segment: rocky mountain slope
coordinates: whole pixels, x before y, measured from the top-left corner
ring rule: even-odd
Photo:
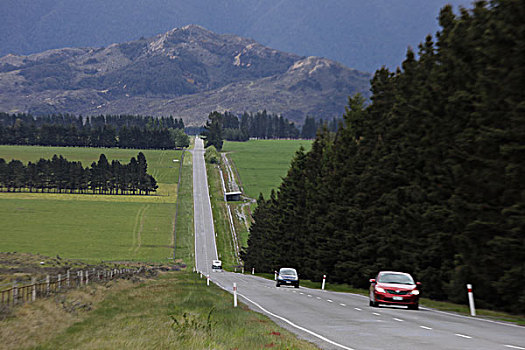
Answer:
[[[444,4],[452,4],[457,14],[459,6],[471,7],[472,0],[375,0],[371,1],[355,0],[296,0],[292,1],[272,0],[147,0],[1,0],[0,8],[0,57],[9,54],[30,54],[63,47],[97,47],[133,40],[142,36],[148,37],[191,23],[199,24],[217,33],[228,33],[251,38],[265,46],[306,56],[319,56],[332,59],[362,71],[374,72],[384,65],[394,70],[402,63],[408,46],[416,47],[426,35],[435,33],[439,28],[436,18]]]
[[[265,109],[269,112],[280,114],[300,124],[307,114],[321,119],[342,115],[348,96],[358,92],[367,94],[370,75],[344,66],[334,61],[316,57],[303,57],[267,48],[252,40],[232,35],[219,35],[195,25],[188,25],[157,36],[100,48],[68,48],[52,50],[26,56],[8,55],[0,58],[0,112],[27,112],[35,114],[58,113],[70,113],[86,115],[101,114],[139,114],[183,118],[187,126],[203,124],[210,111],[253,112]]]

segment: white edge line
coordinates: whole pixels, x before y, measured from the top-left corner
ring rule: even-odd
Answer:
[[[470,339],[473,337],[457,333],[455,335],[459,337],[466,338],[466,339]]]
[[[470,316],[465,316],[453,313],[438,310],[431,308],[421,307],[420,305],[420,309],[427,310],[433,312],[444,314],[457,317],[462,318],[468,319],[474,321],[480,321],[487,322],[495,324],[497,324],[505,326],[510,326],[523,329],[522,328],[524,327],[515,324],[496,321],[486,319],[482,318],[477,318]],[[525,348],[520,348],[524,350],[525,350]]]
[[[298,325],[297,325],[283,317],[276,315],[265,309],[262,306],[243,295],[239,293],[237,293],[237,294],[250,302],[259,308],[265,313],[283,321],[294,327],[307,333],[324,341],[341,348],[343,349],[350,350],[355,350],[355,349],[342,345],[322,336],[316,333]]]
[[[503,345],[506,347],[514,349],[525,350],[525,348],[517,346],[509,345]]]
[[[481,321],[505,326],[509,326],[518,328],[523,329],[523,326],[518,325],[511,323],[491,320],[483,318],[479,318],[468,316],[461,315],[449,312],[439,310],[431,308],[420,306],[420,309],[438,313],[440,313],[456,317],[463,318],[475,321]],[[339,293],[365,299],[369,299],[369,297],[360,294],[343,292],[333,292],[335,293]],[[525,348],[518,347],[519,350],[525,350]]]
[[[432,328],[430,327],[425,326],[421,326],[419,327],[427,330],[432,330]]]

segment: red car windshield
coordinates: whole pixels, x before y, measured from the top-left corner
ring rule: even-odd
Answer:
[[[410,275],[402,274],[387,273],[379,275],[378,282],[380,283],[401,284],[415,284],[414,281]]]

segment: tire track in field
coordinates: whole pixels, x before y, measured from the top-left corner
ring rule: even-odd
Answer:
[[[141,230],[141,223],[143,226],[143,219],[144,213],[148,205],[142,205],[137,212],[135,218],[134,223],[134,227],[132,233],[132,242],[131,247],[127,250],[132,251],[136,251],[136,250],[135,246],[137,245],[137,238],[139,230]]]
[[[147,217],[146,212],[149,209],[150,205],[148,204],[149,205],[145,205],[144,210],[143,208],[142,213],[140,218],[140,222],[139,229],[137,232],[137,245],[134,251],[135,255],[138,252],[141,247],[141,234],[143,230],[144,222],[145,218]]]
[[[159,157],[159,161],[158,161],[161,167],[162,167],[163,163],[164,163],[164,159],[168,151],[162,150]],[[159,183],[163,180],[159,178],[160,170],[158,169],[154,169],[151,174]]]

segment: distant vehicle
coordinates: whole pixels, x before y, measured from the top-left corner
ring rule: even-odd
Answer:
[[[369,300],[370,306],[376,307],[380,304],[398,305],[402,305],[406,306],[410,309],[416,310],[419,308],[420,282],[415,283],[411,275],[407,273],[391,271],[380,271],[375,279],[370,279],[370,289]]]
[[[222,270],[222,264],[221,260],[213,260],[212,263],[212,270]]]
[[[277,278],[276,287],[280,287],[282,285],[290,285],[296,287],[294,288],[299,288],[299,277],[297,271],[293,268],[281,268],[279,271]]]

